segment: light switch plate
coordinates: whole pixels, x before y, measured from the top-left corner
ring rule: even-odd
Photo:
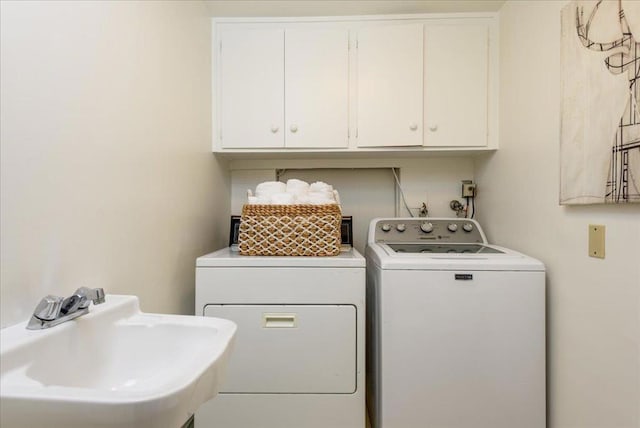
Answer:
[[[589,225],[589,256],[592,257],[605,259],[605,225]]]

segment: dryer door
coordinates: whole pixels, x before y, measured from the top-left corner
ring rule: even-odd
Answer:
[[[238,326],[235,347],[231,355],[226,379],[219,392],[237,393],[353,393],[356,389],[356,308],[352,305],[205,305],[204,315],[233,320]]]

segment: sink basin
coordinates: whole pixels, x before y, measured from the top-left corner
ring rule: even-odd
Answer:
[[[140,428],[180,428],[201,404],[215,396],[228,360],[236,330],[234,322],[216,318],[142,313],[136,296],[107,295],[104,305],[91,306],[88,314],[46,330],[26,330],[26,322],[0,330],[0,427],[9,428],[45,426],[49,428],[131,427]]]

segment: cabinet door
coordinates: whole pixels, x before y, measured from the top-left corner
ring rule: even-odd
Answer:
[[[285,105],[286,113],[285,146],[292,148],[348,148],[348,122],[349,34],[347,29],[311,28],[309,29],[287,29],[285,40],[285,84],[286,88]]]
[[[222,29],[220,35],[220,76],[218,96],[220,97],[220,126],[218,137],[223,148],[269,148],[284,147],[284,29],[261,29],[240,27]]]
[[[357,146],[362,147],[403,146],[422,146],[423,90],[423,24],[398,24],[393,25],[365,27],[358,32],[357,45]]]
[[[489,27],[484,23],[464,23],[457,24],[426,24],[425,29],[425,72],[424,77],[425,93],[424,100],[425,146],[487,146],[488,97],[488,47]]]

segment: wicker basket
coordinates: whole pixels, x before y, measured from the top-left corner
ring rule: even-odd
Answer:
[[[341,238],[341,211],[339,205],[335,204],[325,205],[243,205],[238,241],[238,245],[241,255],[260,256],[334,256],[340,254]]]

